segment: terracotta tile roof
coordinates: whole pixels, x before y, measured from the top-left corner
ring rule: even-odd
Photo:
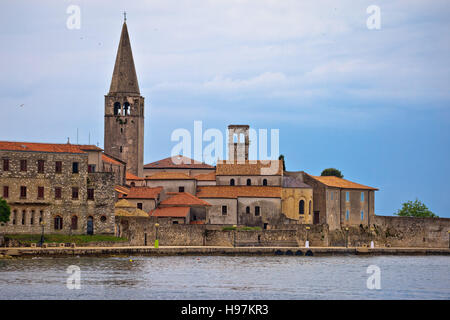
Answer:
[[[116,208],[114,213],[116,217],[117,216],[138,217],[145,217],[149,218],[149,214],[142,210],[137,208],[131,211],[128,211],[124,209],[118,208]]]
[[[129,192],[126,196],[124,195],[119,195],[120,198],[135,199],[156,199],[163,189],[162,187],[131,187]]]
[[[374,190],[378,190],[378,189],[360,184],[344,179],[332,176],[310,176],[313,178],[326,185],[330,187],[333,187],[347,189],[359,189]]]
[[[196,179],[184,173],[176,172],[158,172],[154,174],[145,178],[147,180],[194,180]]]
[[[124,199],[122,199],[115,203],[115,208],[136,208],[136,206],[132,204],[128,201]]]
[[[155,217],[186,217],[189,213],[191,208],[187,207],[165,207],[163,208],[157,208],[151,211],[150,211],[149,215]]]
[[[58,153],[86,153],[80,147],[79,145],[67,144],[36,143],[26,142],[20,142],[0,141],[0,150],[17,151],[43,152]]]
[[[197,206],[212,206],[209,203],[189,193],[184,192],[178,193],[169,192],[166,194],[170,197],[161,202],[160,205],[164,206],[168,205]]]
[[[203,186],[198,188],[200,190],[197,194],[197,198],[232,198],[245,197],[268,198],[281,198],[281,187],[261,186]]]
[[[94,145],[76,145],[80,147],[80,149],[87,151],[102,151],[104,150]]]
[[[214,167],[210,165],[179,155],[174,157],[170,157],[157,161],[144,165],[144,168],[178,168],[199,169],[214,169]]]
[[[189,224],[194,225],[202,225],[206,223],[206,221],[204,220],[193,220],[192,222],[191,220]]]
[[[211,172],[209,173],[201,174],[194,176],[195,179],[199,181],[214,181],[216,180],[216,176],[215,172]]]
[[[140,177],[139,177],[127,171],[126,174],[126,180],[136,180],[141,181],[145,179]]]
[[[237,163],[239,162],[232,163],[228,163],[228,161],[218,161],[216,168],[216,175],[266,175],[282,175],[283,166],[281,160],[271,160],[271,162],[261,162],[260,160],[254,161],[247,161],[244,163]]]
[[[117,165],[122,165],[122,163],[115,159],[110,156],[106,155],[107,154],[102,154],[102,161],[105,162]]]
[[[128,194],[130,190],[130,189],[123,186],[117,185],[115,187],[115,191],[116,191],[123,194]]]
[[[292,176],[283,176],[282,184],[283,188],[312,188],[311,186],[307,184]]]

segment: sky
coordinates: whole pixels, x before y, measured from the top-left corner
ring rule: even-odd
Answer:
[[[279,129],[280,149],[289,171],[303,170],[317,176],[324,168],[339,168],[347,179],[377,188],[375,210],[377,215],[393,215],[405,201],[419,199],[440,217],[450,217],[450,22],[450,2],[446,0],[362,0],[358,1],[290,0],[160,0],[139,1],[75,0],[34,1],[3,0],[0,15],[0,71],[0,140],[65,143],[69,136],[71,143],[77,143],[103,145],[104,95],[108,93],[125,10],[141,94],[145,99],[145,163],[168,157],[175,144],[171,139],[171,132],[182,127],[192,132],[196,120],[202,121],[203,130],[216,127],[224,133],[228,124],[248,124],[255,129]],[[380,29],[369,29],[366,22],[373,13],[366,10],[371,4],[380,8]],[[67,22],[74,13],[67,8],[74,5],[80,9],[80,29],[69,28]]]

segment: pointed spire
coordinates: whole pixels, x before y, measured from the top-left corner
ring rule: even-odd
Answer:
[[[128,32],[127,28],[126,19],[123,24],[121,35],[114,68],[110,89],[109,94],[119,93],[132,94],[140,95],[140,93],[135,67]]]

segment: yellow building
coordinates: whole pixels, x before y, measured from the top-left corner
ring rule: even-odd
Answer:
[[[298,221],[303,224],[313,224],[313,191],[312,187],[302,182],[294,177],[285,176],[283,177],[282,198],[282,213],[287,217]]]

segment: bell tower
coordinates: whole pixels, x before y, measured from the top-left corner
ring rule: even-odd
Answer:
[[[143,173],[144,131],[144,98],[140,94],[138,82],[125,18],[122,29],[113,73],[109,92],[105,97],[104,149],[106,153],[124,161],[127,163],[127,170],[136,175],[142,177]]]

